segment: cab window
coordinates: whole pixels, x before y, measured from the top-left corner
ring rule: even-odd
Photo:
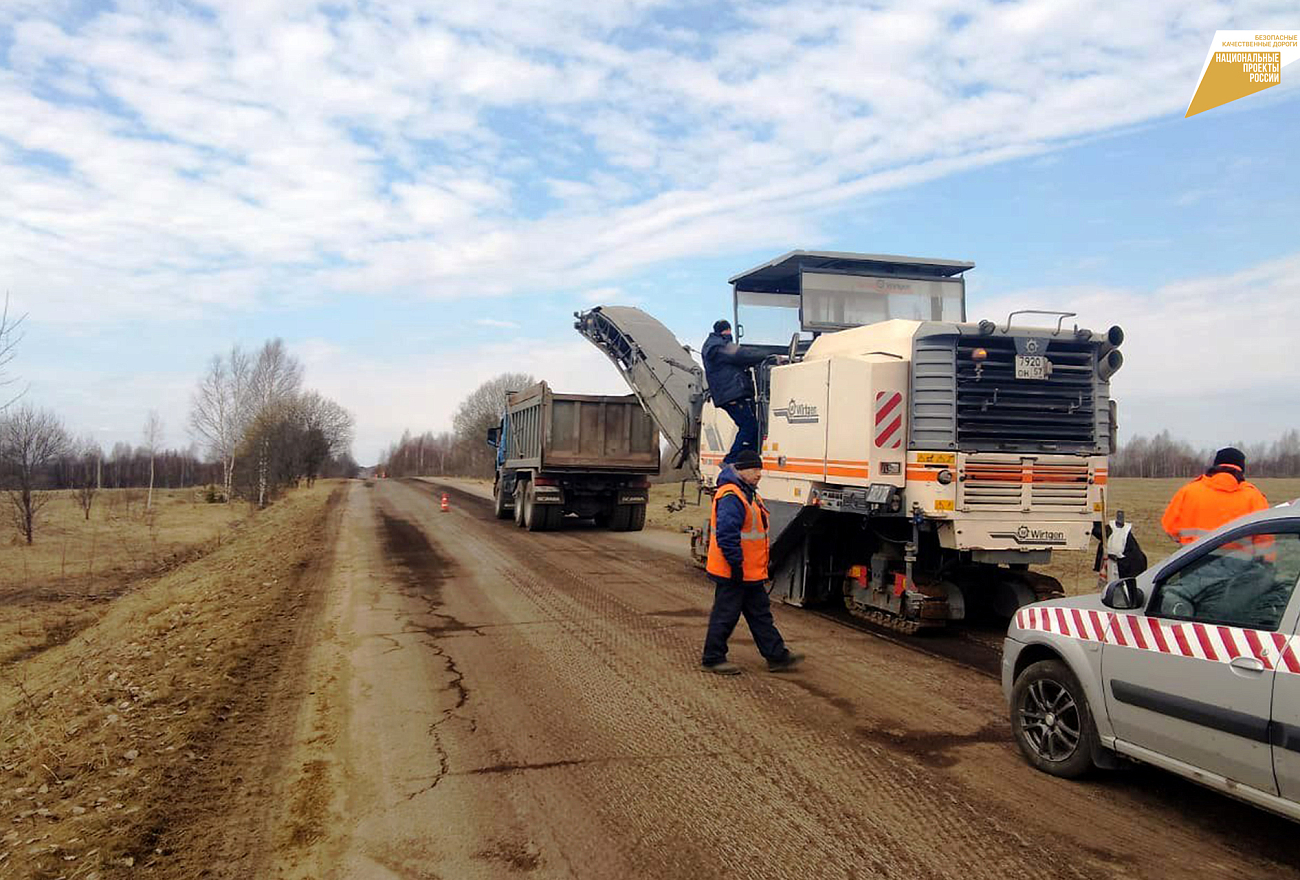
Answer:
[[[1158,617],[1273,631],[1277,630],[1300,575],[1300,533],[1259,531],[1253,534],[1236,535],[1162,579],[1158,585],[1152,613]]]

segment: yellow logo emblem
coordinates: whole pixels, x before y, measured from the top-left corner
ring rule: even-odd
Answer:
[[[1185,116],[1189,117],[1281,83],[1282,68],[1300,58],[1300,28],[1282,31],[1217,31],[1203,67],[1200,79]]]

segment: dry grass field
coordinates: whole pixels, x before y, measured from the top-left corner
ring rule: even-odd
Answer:
[[[248,504],[207,504],[200,488],[180,490],[155,490],[152,510],[145,509],[146,492],[140,489],[104,490],[96,494],[88,521],[71,492],[58,492],[40,514],[33,545],[27,546],[15,529],[0,533],[0,663],[61,643],[95,620],[100,606],[125,592],[138,579],[161,573],[218,547],[251,516]]]
[[[1153,564],[1173,551],[1176,545],[1161,531],[1159,522],[1165,507],[1174,493],[1187,480],[1177,479],[1130,479],[1114,479],[1108,504],[1111,515],[1117,509],[1124,510],[1128,519],[1134,523],[1138,541]],[[694,506],[697,494],[689,483],[685,493],[688,504],[683,510],[671,511],[666,508],[683,494],[679,483],[652,485],[647,520],[649,526],[677,531],[700,526],[708,514],[708,508]],[[1096,576],[1092,569],[1095,546],[1086,552],[1064,552],[1055,554],[1052,565],[1042,571],[1060,579],[1069,595],[1091,592],[1096,589]],[[1253,481],[1274,504],[1300,498],[1300,479],[1265,479]],[[703,500],[707,506],[708,495]]]
[[[27,569],[5,564],[3,608],[9,633],[21,632],[26,648],[13,652],[12,634],[4,637],[7,656],[0,664],[0,877],[106,879],[149,871],[152,861],[166,860],[172,877],[230,876],[220,867],[247,847],[231,829],[232,816],[245,812],[239,777],[277,747],[263,732],[267,714],[292,718],[277,701],[280,690],[295,688],[288,659],[300,641],[296,631],[308,605],[318,600],[316,565],[330,555],[326,511],[338,484],[333,481],[294,491],[268,509],[250,517],[245,506],[195,504],[182,492],[164,497],[152,528],[143,529],[137,514],[91,518],[97,538],[92,576],[83,525],[58,511],[32,548],[0,547],[6,561],[26,554]],[[41,621],[58,620],[57,597],[66,594],[74,631],[40,643]],[[68,546],[68,569],[61,563]]]

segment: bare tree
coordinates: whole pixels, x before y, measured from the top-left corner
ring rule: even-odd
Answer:
[[[76,500],[83,511],[84,519],[88,521],[95,496],[99,489],[101,478],[101,466],[102,452],[97,442],[89,436],[84,436],[76,445],[78,464],[74,488]]]
[[[290,354],[282,339],[277,338],[266,342],[259,351],[250,374],[249,390],[251,422],[257,419],[268,425],[275,420],[275,411],[292,400],[297,395],[302,383],[303,369],[301,362]],[[267,503],[272,452],[271,445],[277,437],[276,431],[261,430],[253,452],[257,457],[257,504],[260,508]]]
[[[489,474],[492,460],[485,442],[487,430],[497,424],[504,410],[507,392],[522,390],[536,383],[536,379],[529,374],[515,373],[504,373],[484,382],[462,401],[453,419],[453,428],[469,459],[469,465],[474,473]]]
[[[235,345],[225,360],[220,355],[214,356],[207,371],[193,394],[190,417],[190,427],[206,445],[210,453],[220,461],[223,471],[223,487],[226,500],[232,498],[236,454],[253,415],[251,393],[252,366],[248,355]]]
[[[314,391],[308,391],[298,396],[294,405],[295,413],[305,431],[304,439],[303,474],[311,486],[328,460],[340,457],[350,452],[354,436],[354,420],[352,414],[335,402]]]
[[[6,493],[15,525],[28,545],[32,544],[39,511],[49,502],[53,494],[39,489],[42,470],[65,451],[68,442],[67,435],[60,421],[53,413],[23,404],[0,419],[0,469],[7,483]]]
[[[16,357],[17,346],[22,338],[21,325],[25,319],[25,315],[14,317],[10,315],[10,305],[9,294],[6,292],[4,305],[0,312],[0,390],[12,384],[17,380],[8,373],[8,367]],[[0,404],[0,412],[4,411],[24,393],[20,391]],[[0,393],[0,398],[4,397],[4,393]]]
[[[149,410],[143,430],[144,445],[149,455],[149,480],[146,510],[152,509],[152,500],[155,476],[155,459],[164,434],[164,424],[156,410]]]

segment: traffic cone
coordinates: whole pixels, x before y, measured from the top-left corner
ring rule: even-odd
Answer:
[[[449,503],[449,499],[447,494],[443,493],[441,496],[441,512],[447,512],[450,510]]]

